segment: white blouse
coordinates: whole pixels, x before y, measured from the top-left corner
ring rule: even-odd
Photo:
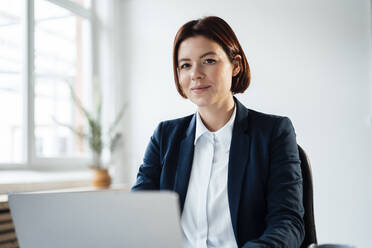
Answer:
[[[237,247],[237,245],[233,230],[228,202],[227,185],[229,154],[233,128],[236,112],[236,105],[230,119],[222,128],[215,132],[211,132],[206,128],[201,119],[199,113],[197,113],[195,138],[194,145],[194,155],[191,173],[183,211],[181,218],[181,225],[183,230],[185,243],[185,248],[200,248],[209,247],[232,248]]]

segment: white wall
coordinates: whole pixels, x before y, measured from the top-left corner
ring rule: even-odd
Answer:
[[[132,181],[131,171],[130,167],[131,161],[130,149],[131,145],[130,140],[131,124],[130,120],[131,116],[131,110],[129,107],[133,106],[131,102],[131,85],[128,80],[131,78],[131,68],[129,62],[131,41],[125,37],[130,36],[129,29],[129,21],[122,13],[122,0],[116,0],[106,1],[100,0],[92,0],[92,7],[94,14],[93,23],[93,54],[94,59],[93,72],[95,76],[99,79],[103,90],[103,126],[106,131],[120,110],[123,104],[129,104],[117,131],[122,132],[124,139],[124,147],[119,147],[120,151],[115,152],[110,169],[114,184],[127,183]],[[106,159],[110,156],[104,153]]]
[[[119,76],[116,81],[118,85],[115,94],[117,99],[125,98],[131,105],[127,115],[125,154],[127,171],[119,172],[132,175],[128,180],[132,183],[150,137],[157,124],[162,120],[179,117],[193,112],[196,108],[178,95],[173,82],[171,53],[174,35],[180,26],[187,21],[207,15],[217,15],[225,19],[235,31],[247,56],[252,72],[252,83],[247,92],[237,96],[247,107],[268,113],[289,116],[295,125],[298,141],[307,152],[312,163],[314,182],[315,213],[319,242],[329,242],[348,243],[367,248],[372,241],[370,229],[372,202],[372,180],[368,180],[372,172],[372,163],[369,154],[372,147],[372,87],[370,71],[371,67],[371,39],[370,2],[366,0],[281,0],[222,1],[210,0],[205,1],[143,0],[116,1],[114,10],[120,23],[116,25],[115,37],[116,51],[114,67]]]

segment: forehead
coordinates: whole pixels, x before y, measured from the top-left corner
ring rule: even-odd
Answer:
[[[202,55],[207,52],[214,52],[218,55],[222,56],[226,55],[222,47],[216,42],[203,36],[197,36],[188,38],[181,42],[181,43],[178,50],[178,57],[179,59],[186,58],[198,57],[198,56]]]

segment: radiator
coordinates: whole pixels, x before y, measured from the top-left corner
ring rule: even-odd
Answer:
[[[0,248],[19,248],[16,235],[14,226],[12,220],[9,208],[8,203],[6,199],[0,199]]]

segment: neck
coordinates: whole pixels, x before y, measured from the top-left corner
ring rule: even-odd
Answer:
[[[218,103],[212,106],[198,107],[198,111],[203,122],[207,129],[213,132],[217,131],[221,128],[228,122],[231,117],[234,110],[234,106],[235,104],[232,95],[227,100],[221,103]]]

